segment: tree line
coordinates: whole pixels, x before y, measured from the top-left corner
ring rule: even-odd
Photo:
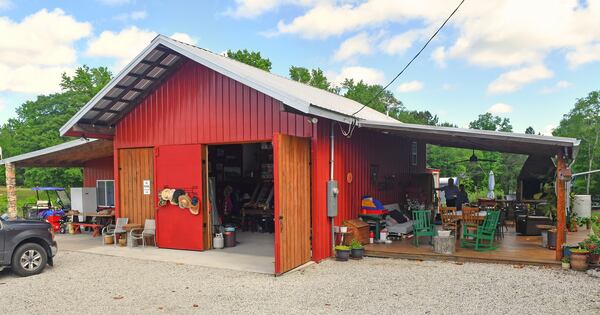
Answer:
[[[87,66],[81,66],[72,77],[63,73],[61,83],[61,92],[48,95],[40,95],[34,100],[28,101],[19,106],[16,111],[16,117],[10,119],[0,127],[0,143],[5,157],[17,155],[55,145],[73,139],[59,136],[58,129],[110,81],[112,75],[106,67],[91,68]],[[427,145],[428,167],[440,170],[443,177],[454,176],[460,177],[462,183],[474,194],[484,194],[487,186],[487,175],[490,170],[495,173],[497,186],[496,191],[499,195],[514,193],[516,189],[516,179],[527,156],[494,152],[475,151],[477,157],[494,162],[466,163],[456,163],[468,159],[474,151],[467,149],[453,148]],[[387,90],[380,93],[382,86],[346,78],[339,86],[328,80],[321,68],[314,69],[298,66],[290,66],[288,75],[290,79],[318,88],[347,97],[405,123],[457,127],[452,122],[441,122],[438,116],[428,111],[409,110],[394,94]],[[577,172],[584,171],[598,167],[600,156],[598,141],[600,132],[600,91],[594,91],[584,98],[577,100],[573,109],[565,115],[553,133],[557,136],[575,137],[582,140],[578,158],[572,168]],[[79,186],[83,183],[81,170],[77,168],[28,168],[18,170],[17,179],[19,185],[30,187],[42,185],[69,187]],[[469,128],[507,132],[514,132],[510,119],[486,113],[480,115],[469,124]],[[228,50],[225,56],[266,71],[271,71],[272,62],[260,52],[245,50]],[[575,191],[582,194],[588,191],[593,194],[597,192],[599,187],[598,176],[591,176],[588,180],[578,181],[575,185]],[[531,126],[523,132],[535,135],[535,130]],[[4,182],[4,170],[0,169],[0,180]]]

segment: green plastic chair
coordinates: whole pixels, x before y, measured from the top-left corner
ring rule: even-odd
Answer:
[[[414,241],[415,246],[419,247],[419,242],[418,238],[421,236],[429,236],[432,240],[434,236],[438,234],[432,222],[431,217],[431,210],[412,210],[413,224],[413,230],[414,238],[413,243]],[[432,241],[429,242],[432,243]]]
[[[500,214],[500,211],[488,211],[485,219],[483,223],[477,230],[475,241],[475,251],[482,251],[495,250],[496,248],[494,245],[495,234],[497,230],[497,226]]]

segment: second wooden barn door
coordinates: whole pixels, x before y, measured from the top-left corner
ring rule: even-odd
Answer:
[[[311,224],[310,215],[311,206],[310,183],[310,139],[284,135],[276,133],[273,143],[274,156],[275,218],[275,273],[280,274],[293,269],[311,260],[310,235],[310,228]]]
[[[119,217],[128,218],[130,223],[144,224],[145,219],[153,219],[155,211],[153,185],[153,157],[154,153],[152,148],[136,148],[132,149],[119,149],[118,152],[119,175],[118,179],[119,191]],[[144,187],[145,180],[148,185]]]

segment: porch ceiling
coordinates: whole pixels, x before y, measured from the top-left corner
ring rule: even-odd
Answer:
[[[565,152],[568,158],[574,158],[577,152],[579,141],[578,139],[570,138],[513,133],[459,128],[445,127],[421,125],[401,123],[386,123],[366,121],[360,121],[359,126],[365,128],[374,129],[387,133],[394,134],[424,142],[441,146],[474,149],[510,153],[529,155],[553,156],[560,152]]]
[[[111,140],[95,139],[78,139],[47,148],[0,160],[0,165],[11,163],[18,167],[83,167],[86,161],[113,155],[113,144]]]

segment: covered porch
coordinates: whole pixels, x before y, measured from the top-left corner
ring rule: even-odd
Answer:
[[[516,221],[519,214],[507,219],[509,224],[503,228],[503,237],[495,237],[494,244],[496,248],[490,251],[477,251],[472,248],[462,248],[460,243],[461,235],[456,238],[455,249],[452,254],[435,253],[428,237],[421,237],[420,246],[414,246],[412,235],[405,235],[387,244],[383,243],[369,244],[365,246],[365,254],[369,256],[415,259],[438,259],[460,261],[474,261],[515,264],[558,265],[563,254],[562,244],[576,244],[586,238],[590,231],[566,232],[566,215],[568,205],[566,195],[566,182],[570,180],[571,172],[568,165],[575,159],[579,143],[578,139],[466,129],[398,123],[385,123],[364,121],[359,123],[360,127],[381,132],[389,136],[407,138],[415,141],[442,146],[527,155],[546,162],[542,167],[551,175],[556,191],[556,219],[552,224],[556,232],[556,248],[551,250],[547,247],[542,247],[542,237],[537,233],[517,233]],[[509,208],[505,203],[496,208],[506,212]],[[527,218],[541,215],[525,212]],[[482,210],[486,210],[486,205],[477,205]],[[434,229],[442,229],[441,225],[434,225]],[[498,205],[503,202],[498,199]],[[434,213],[438,210],[433,208]]]

